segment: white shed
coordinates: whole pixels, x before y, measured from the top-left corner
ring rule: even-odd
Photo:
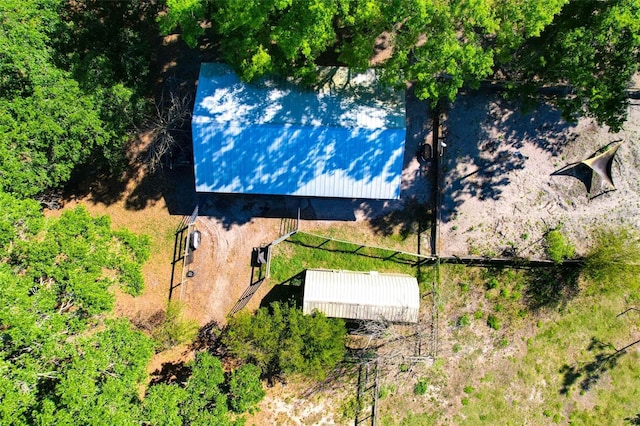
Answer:
[[[372,320],[383,320],[398,322],[416,323],[418,319],[420,297],[417,279],[409,275],[371,272],[339,271],[315,269],[308,269],[305,274],[303,304],[303,312],[310,315],[315,309],[329,317],[349,319]]]

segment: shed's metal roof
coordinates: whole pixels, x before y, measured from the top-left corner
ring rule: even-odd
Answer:
[[[416,278],[402,274],[385,274],[374,272],[333,271],[329,270],[310,269],[306,271],[305,277],[303,303],[303,313],[309,314],[317,310],[330,317],[353,319],[385,320],[397,322],[417,322],[419,309],[419,290]]]
[[[253,84],[243,83],[227,65],[214,63],[202,63],[192,121],[196,191],[201,192],[268,194],[378,199],[399,199],[406,129],[404,93],[380,89],[372,69],[365,74],[353,74],[344,68],[326,68],[325,84],[317,90],[304,90],[289,81],[264,80]]]

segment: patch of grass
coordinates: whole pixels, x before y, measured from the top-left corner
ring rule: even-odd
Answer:
[[[584,291],[568,302],[561,314],[556,310],[538,312],[538,316],[522,320],[538,326],[527,340],[527,349],[523,355],[514,357],[511,363],[516,368],[506,368],[504,363],[483,372],[484,376],[477,382],[475,395],[482,394],[482,399],[472,397],[452,423],[463,425],[475,425],[483,418],[486,424],[544,424],[569,422],[577,424],[610,424],[612,419],[626,419],[637,413],[637,379],[640,375],[640,353],[634,350],[620,356],[615,363],[598,364],[598,360],[613,353],[613,347],[619,348],[630,342],[628,331],[637,327],[638,315],[615,317],[628,307],[627,296],[637,289],[638,278],[626,283],[625,288],[610,288],[607,293],[590,290],[599,287],[599,283],[588,280],[582,284]],[[466,379],[474,373],[470,370],[460,370],[459,374]],[[504,338],[497,343],[497,347],[508,346],[508,341]],[[464,398],[465,393],[460,392],[458,398]]]
[[[495,289],[499,287],[500,283],[496,277],[492,277],[487,281],[486,285],[487,289]]]
[[[347,421],[353,421],[362,408],[359,403],[356,397],[354,396],[344,400],[340,406],[339,410],[342,420]]]
[[[271,262],[271,278],[276,282],[283,282],[308,268],[320,268],[342,270],[392,272],[416,275],[416,270],[414,266],[417,260],[414,256],[406,255],[393,250],[380,249],[325,239],[302,233],[297,233],[275,247]],[[426,271],[432,268],[429,266],[422,266],[424,280],[428,279],[429,275]],[[376,245],[384,244],[384,240]]]
[[[156,348],[158,352],[165,350],[173,346],[193,341],[198,333],[198,324],[194,321],[184,318],[183,313],[183,304],[178,301],[169,301],[163,322],[152,332],[152,336],[156,343]]]
[[[379,391],[379,395],[378,395],[380,399],[383,399],[390,395],[393,396],[396,392],[397,388],[396,385],[385,385],[381,386]]]

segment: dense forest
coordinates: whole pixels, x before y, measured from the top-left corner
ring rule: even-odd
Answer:
[[[313,85],[317,65],[344,65],[362,71],[382,49],[389,54],[374,61],[387,85],[400,86],[412,81],[417,97],[434,103],[454,99],[461,90],[474,89],[489,80],[501,82],[510,96],[528,101],[537,99],[541,87],[558,87],[553,98],[568,120],[587,115],[616,131],[625,123],[628,104],[628,86],[640,60],[640,2],[636,0],[535,0],[523,2],[508,0],[389,0],[204,0],[128,1],[4,0],[0,3],[0,404],[1,424],[105,424],[121,425],[239,424],[264,396],[261,378],[298,373],[318,378],[344,358],[345,323],[318,315],[304,316],[290,304],[276,305],[234,317],[220,339],[238,368],[230,368],[206,350],[198,353],[183,381],[148,385],[147,363],[165,340],[136,329],[127,319],[113,318],[114,287],[135,296],[145,289],[141,266],[149,256],[149,239],[124,229],[112,229],[109,217],[93,217],[82,207],[64,212],[59,218],[44,216],[41,202],[77,178],[119,177],[127,166],[126,145],[154,109],[155,77],[151,75],[154,47],[161,35],[177,30],[186,44],[194,48],[205,34],[215,41],[211,46],[248,81],[269,72],[294,77]]]

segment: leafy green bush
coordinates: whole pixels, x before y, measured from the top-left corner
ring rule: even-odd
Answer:
[[[413,390],[414,394],[419,395],[425,395],[428,389],[429,381],[425,378],[423,378],[418,381],[414,386]]]
[[[460,328],[461,327],[469,326],[471,322],[470,318],[468,314],[464,314],[458,318],[457,324]]]
[[[552,261],[559,263],[566,259],[572,258],[575,254],[575,248],[569,243],[564,235],[558,230],[550,230],[545,236],[546,248],[547,254]]]
[[[495,277],[491,277],[488,281],[486,285],[487,285],[487,289],[493,289],[497,288],[500,284],[497,278]]]
[[[231,354],[240,359],[257,365],[265,375],[271,376],[282,373],[298,373],[322,379],[327,371],[341,361],[345,353],[344,340],[346,333],[344,321],[327,317],[317,312],[312,315],[305,315],[293,304],[283,304],[275,302],[270,305],[271,311],[267,308],[261,308],[253,315],[247,312],[242,312],[230,319],[222,340]]]
[[[229,383],[229,404],[231,409],[237,413],[247,412],[252,413],[255,406],[264,397],[266,393],[263,388],[260,378],[260,369],[256,366],[252,364],[245,364],[231,373]]]
[[[500,321],[496,315],[490,314],[487,319],[487,325],[491,328],[495,330],[500,330],[501,326]]]
[[[361,409],[360,403],[356,397],[352,397],[344,400],[340,406],[339,411],[343,420],[352,422],[357,416]]]

